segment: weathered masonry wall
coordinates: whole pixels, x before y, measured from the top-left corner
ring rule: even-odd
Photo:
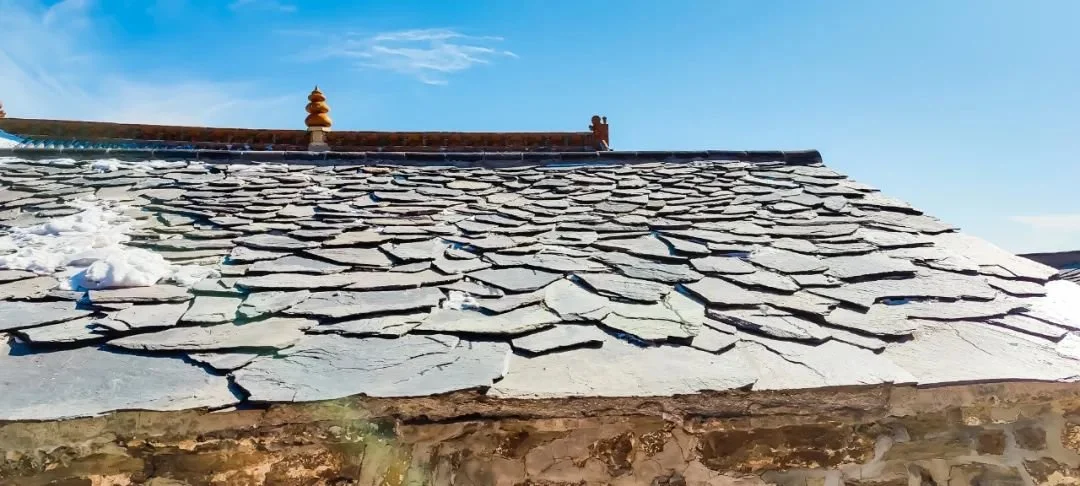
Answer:
[[[97,418],[41,423],[0,424],[0,485],[156,485],[593,485],[744,485],[775,484],[787,486],[892,485],[924,486],[1074,484],[1080,482],[1080,386],[1059,384],[1013,383],[914,390],[906,387],[739,393],[653,399],[591,399],[539,401],[497,401],[466,393],[419,399],[391,400],[359,399],[241,411],[125,412]]]

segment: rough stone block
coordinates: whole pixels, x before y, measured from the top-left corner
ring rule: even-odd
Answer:
[[[1041,450],[1046,448],[1046,431],[1039,425],[1031,423],[1025,423],[1023,424],[1017,424],[1014,429],[1014,435],[1017,445],[1021,448],[1028,450]]]
[[[1004,431],[1000,430],[985,430],[979,432],[974,439],[976,451],[980,454],[989,455],[1000,455],[1004,453],[1006,442],[1006,437]]]

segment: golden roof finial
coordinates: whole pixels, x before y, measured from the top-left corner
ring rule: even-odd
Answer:
[[[332,124],[332,120],[328,115],[330,108],[325,102],[326,98],[316,85],[314,89],[308,97],[309,103],[306,107],[306,110],[309,115],[305,118],[305,123],[308,128],[330,128]]]

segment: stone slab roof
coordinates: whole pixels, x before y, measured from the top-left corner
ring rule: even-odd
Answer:
[[[1064,251],[1062,252],[1032,253],[1020,255],[1026,258],[1059,269],[1058,278],[1078,283],[1080,283],[1080,251]]]
[[[731,390],[779,390],[897,383],[922,386],[1015,380],[1076,381],[1080,373],[1080,285],[1055,279],[1055,269],[1016,256],[820,164],[816,153],[793,156],[781,152],[652,154],[608,152],[583,162],[551,156],[547,161],[520,156],[426,159],[393,154],[292,159],[290,164],[228,163],[256,159],[241,152],[75,153],[11,151],[0,159],[0,218],[7,269],[0,272],[0,420],[38,420],[93,415],[124,409],[169,410],[332,399],[350,396],[417,397],[474,389],[494,400],[575,397],[665,397]],[[86,242],[84,251],[25,265],[52,236]],[[168,277],[153,276],[158,254],[170,263]],[[122,236],[97,230],[118,227]]]

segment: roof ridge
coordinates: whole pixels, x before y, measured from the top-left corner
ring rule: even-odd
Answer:
[[[263,162],[289,163],[300,165],[361,165],[373,162],[390,162],[405,165],[425,165],[436,163],[453,165],[463,163],[470,166],[492,166],[507,167],[556,162],[572,162],[610,164],[657,162],[686,162],[716,160],[758,163],[781,162],[788,165],[810,165],[822,163],[822,156],[818,150],[766,151],[703,150],[697,151],[624,151],[559,152],[446,152],[372,151],[355,152],[261,151],[199,149],[60,148],[19,146],[12,148],[0,148],[0,156],[9,155],[34,159],[59,157],[94,158],[105,157],[122,159],[126,158],[142,160],[147,158],[242,162],[258,163]]]

